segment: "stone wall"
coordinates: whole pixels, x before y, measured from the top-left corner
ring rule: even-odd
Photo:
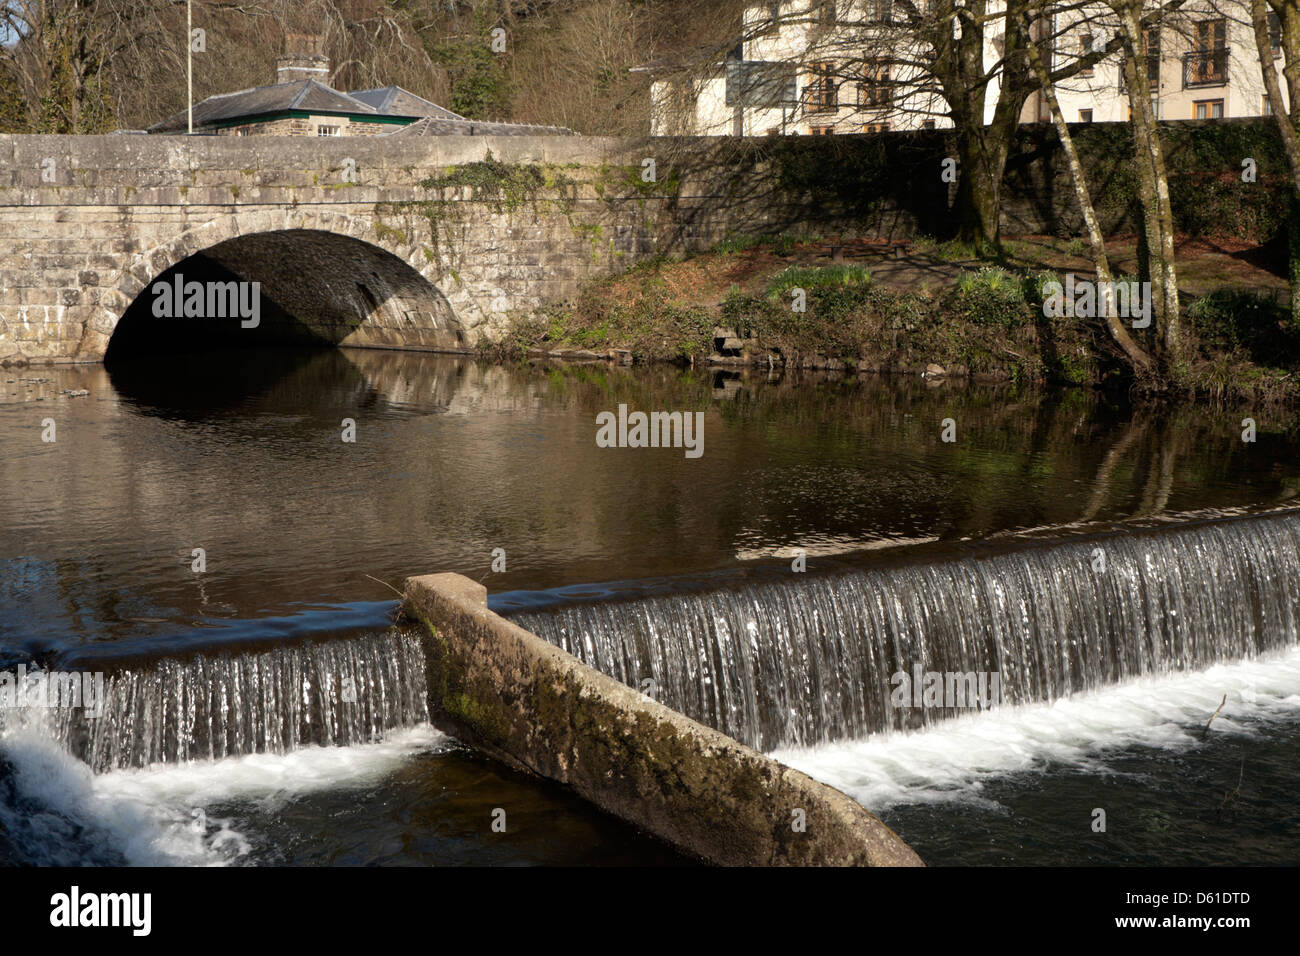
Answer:
[[[387,135],[404,125],[387,121],[374,121],[321,114],[317,115],[284,118],[265,122],[252,122],[236,126],[231,126],[215,130],[212,135],[224,136],[255,135],[294,136],[317,136],[317,126],[340,126],[340,137]]]

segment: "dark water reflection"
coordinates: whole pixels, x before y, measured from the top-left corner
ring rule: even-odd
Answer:
[[[666,368],[495,366],[461,358],[390,352],[268,350],[157,358],[112,367],[6,370],[0,377],[0,648],[34,654],[100,641],[132,641],[226,621],[292,615],[306,608],[388,600],[393,594],[367,575],[398,585],[406,575],[451,569],[485,581],[493,592],[728,568],[806,548],[811,558],[893,543],[980,537],[1003,531],[1167,512],[1235,508],[1285,500],[1300,493],[1300,445],[1293,424],[1250,409],[1136,409],[1078,391],[1040,394],[899,379],[782,378]],[[595,415],[623,403],[634,409],[705,412],[704,456],[690,461],[680,449],[603,449],[595,446]],[[1241,419],[1250,413],[1260,422],[1257,443],[1240,441]],[[207,572],[191,572],[193,548],[205,548]],[[957,442],[939,440],[945,417],[956,421]],[[45,418],[57,422],[57,442],[40,441]],[[345,417],[356,420],[356,443],[340,440]],[[490,570],[495,547],[506,552],[506,572]]]

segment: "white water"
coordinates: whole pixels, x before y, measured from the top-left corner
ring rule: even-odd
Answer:
[[[998,806],[982,794],[985,782],[1010,773],[1041,770],[1049,761],[1104,772],[1107,753],[1122,748],[1147,747],[1186,751],[1201,745],[1201,731],[1227,694],[1227,702],[1212,723],[1210,734],[1252,735],[1260,722],[1300,719],[1300,646],[1265,657],[1210,667],[1204,671],[1141,679],[1045,703],[1006,707],[962,717],[907,734],[876,734],[864,739],[816,747],[774,750],[771,756],[845,792],[876,813],[910,803],[968,802],[992,808]]]
[[[308,747],[287,753],[263,753],[223,759],[92,774],[90,767],[67,752],[40,721],[0,730],[0,755],[13,765],[13,799],[0,799],[0,826],[30,861],[45,865],[113,864],[124,860],[129,865],[220,865],[240,863],[251,851],[250,836],[239,831],[232,820],[210,814],[210,807],[237,800],[271,811],[306,793],[371,785],[383,779],[413,755],[443,746],[449,739],[426,724],[390,731],[381,742],[343,747]]]

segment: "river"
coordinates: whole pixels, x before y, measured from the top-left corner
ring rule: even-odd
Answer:
[[[1300,440],[1294,423],[1257,411],[1257,440],[1241,441],[1243,412],[1182,405],[1142,406],[1077,390],[1033,391],[896,378],[866,379],[653,367],[494,365],[467,358],[378,351],[269,349],[127,359],[102,367],[0,369],[0,668],[130,671],[134,685],[117,679],[117,738],[74,758],[50,715],[0,714],[0,858],[16,862],[672,864],[680,857],[551,786],[498,767],[427,726],[417,694],[377,706],[367,683],[364,720],[327,698],[302,703],[303,713],[331,715],[324,747],[319,724],[289,712],[297,688],[395,667],[386,686],[405,686],[420,667],[392,650],[393,591],[407,575],[454,570],[486,583],[498,610],[518,614],[659,600],[669,615],[691,598],[865,575],[886,592],[920,564],[932,575],[972,561],[1047,561],[1084,541],[1165,542],[1133,548],[1131,574],[1159,548],[1174,549],[1187,601],[1202,567],[1215,608],[1218,560],[1197,532],[1263,542],[1253,522],[1287,522],[1300,501]],[[1098,678],[1041,682],[1003,708],[907,726],[813,717],[807,697],[773,695],[754,677],[762,701],[725,728],[862,800],[932,863],[1256,863],[1300,861],[1296,749],[1300,741],[1300,670],[1291,593],[1269,597],[1283,617],[1243,618],[1241,642],[1218,641],[1216,653],[1127,667],[1076,666]],[[629,408],[703,413],[705,443],[698,459],[677,448],[598,448],[596,416]],[[215,704],[193,701],[195,686],[223,688],[220,732],[211,730]],[[849,626],[807,616],[801,624],[818,641]],[[802,712],[774,724],[765,714],[777,700]],[[1110,659],[1125,658],[1131,634],[1119,629]],[[1199,732],[1223,698],[1231,698],[1207,735]],[[755,625],[754,641],[776,643],[780,635]],[[496,809],[509,819],[505,834],[491,829]],[[1064,579],[1045,571],[1042,598]],[[789,577],[802,553],[807,577]]]

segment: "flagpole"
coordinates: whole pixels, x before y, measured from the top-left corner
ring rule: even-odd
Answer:
[[[192,29],[192,0],[186,0],[187,14],[187,33],[186,37],[187,57],[187,106],[188,134],[193,135],[193,85],[192,54],[193,50]]]

